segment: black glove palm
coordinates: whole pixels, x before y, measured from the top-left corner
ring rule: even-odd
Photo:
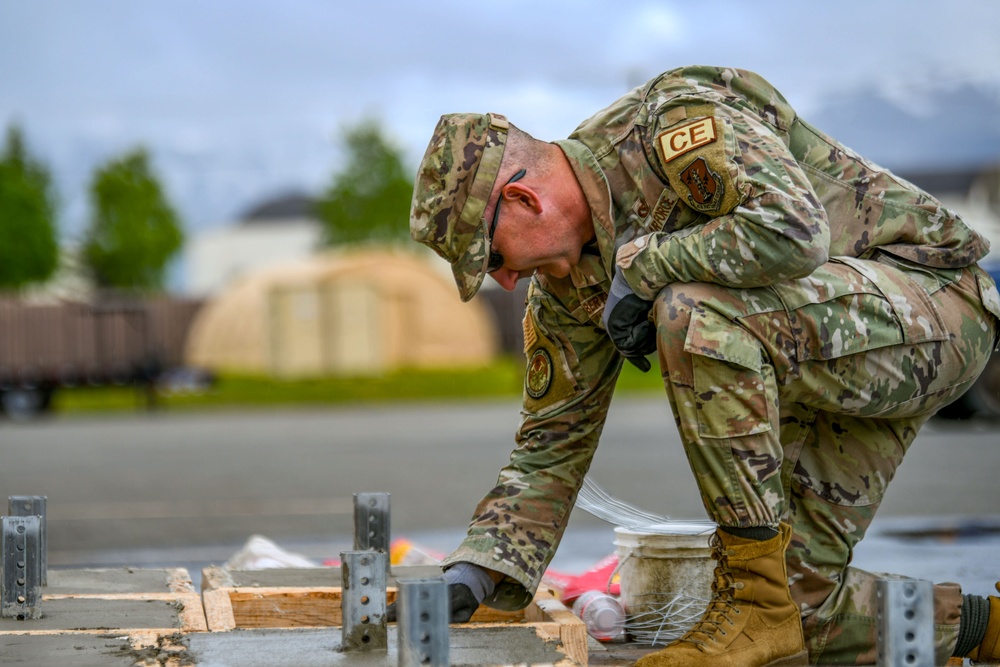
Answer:
[[[469,621],[480,604],[473,593],[469,586],[459,583],[453,583],[448,585],[450,623],[464,623]],[[397,622],[397,603],[393,602],[386,606],[386,622]]]
[[[468,622],[484,598],[492,593],[495,585],[489,573],[486,569],[467,562],[458,562],[448,569],[442,576],[448,584],[449,608],[450,623],[463,623]],[[386,614],[387,621],[392,622],[396,621],[397,612],[396,604],[392,603],[387,607]]]
[[[464,623],[469,621],[474,613],[481,604],[476,598],[469,586],[461,583],[454,583],[448,585],[450,623]]]
[[[612,341],[625,358],[644,372],[650,371],[651,365],[646,356],[656,350],[656,327],[648,318],[654,302],[643,300],[633,292],[620,272],[616,272],[605,308],[603,319],[608,334]]]

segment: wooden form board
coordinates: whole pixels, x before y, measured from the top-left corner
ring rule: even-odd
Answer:
[[[339,572],[334,576],[333,568],[318,570],[313,574],[299,570],[282,575],[277,571],[258,573],[232,572],[213,567],[203,570],[202,593],[208,630],[215,633],[235,630],[339,627],[341,623],[341,588],[337,586],[259,586],[261,579],[275,584],[275,579],[307,583],[312,575],[318,581],[329,583],[339,579]],[[548,590],[540,590],[531,604],[523,610],[512,612],[499,611],[483,606],[473,616],[469,624],[454,627],[476,631],[503,632],[503,628],[530,627],[545,641],[557,642],[572,664],[586,666],[588,662],[588,645],[585,625]],[[387,602],[395,601],[396,589],[395,578],[427,576],[426,568],[394,568],[387,590]],[[252,585],[232,585],[240,582]]]

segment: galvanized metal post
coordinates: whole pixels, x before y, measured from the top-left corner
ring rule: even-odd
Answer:
[[[0,554],[2,554],[2,578],[0,578],[0,617],[22,620],[41,618],[40,533],[40,520],[38,516],[27,516],[19,517],[3,516],[2,521],[2,534],[0,534]]]
[[[892,580],[882,579],[877,582],[878,602],[878,654],[877,663],[879,667],[935,667],[934,644],[933,587],[931,582],[916,580]]]
[[[398,621],[398,663],[400,667],[447,667],[449,663],[449,616],[447,583],[441,578],[431,579],[403,579],[398,581],[397,617]]]
[[[8,516],[40,516],[40,537],[39,542],[40,564],[40,581],[42,586],[47,586],[47,525],[46,512],[47,496],[8,496]]]
[[[354,498],[354,549],[358,551],[365,550],[381,551],[389,554],[390,538],[390,495],[386,493],[355,493]]]
[[[386,610],[386,578],[388,555],[382,552],[366,551],[341,552],[342,590],[341,602],[342,608],[342,646],[344,650],[361,651],[388,650]]]

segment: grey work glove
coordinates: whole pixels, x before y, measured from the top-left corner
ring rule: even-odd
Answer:
[[[468,562],[458,562],[444,572],[443,577],[448,584],[449,606],[450,623],[463,623],[468,622],[485,597],[493,593],[495,584],[487,571],[483,568]],[[396,602],[387,606],[386,613],[387,622],[395,622],[397,618]]]
[[[648,372],[652,366],[646,356],[656,350],[656,327],[648,318],[654,302],[643,300],[633,292],[620,270],[616,269],[602,317],[602,321],[609,336],[616,347],[626,359],[644,372]]]

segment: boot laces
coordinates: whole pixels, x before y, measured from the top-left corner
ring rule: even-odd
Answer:
[[[713,559],[717,562],[712,585],[712,598],[702,617],[678,641],[691,643],[700,647],[719,641],[719,637],[728,636],[727,628],[735,627],[736,623],[732,618],[742,613],[736,601],[734,592],[743,588],[743,583],[736,581],[735,575],[729,567],[728,557],[734,553],[724,549],[717,535],[713,535],[710,539]]]

